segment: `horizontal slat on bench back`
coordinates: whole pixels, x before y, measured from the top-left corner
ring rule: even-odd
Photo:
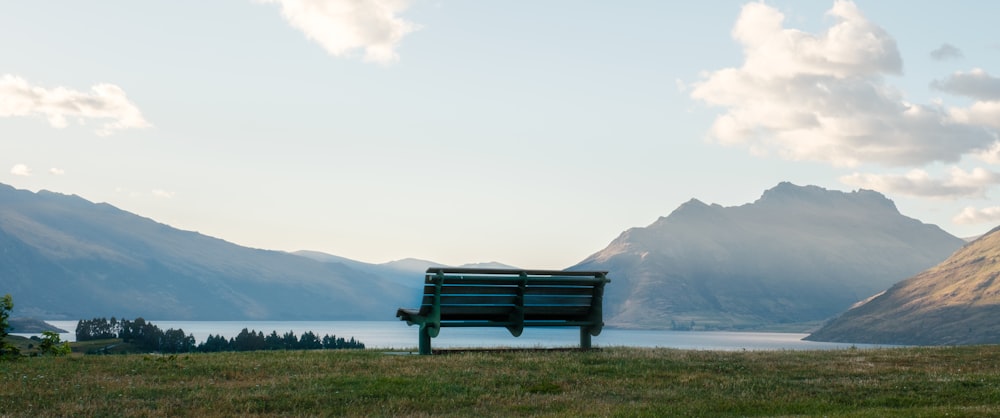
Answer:
[[[477,305],[469,306],[465,305],[459,306],[441,305],[441,320],[454,320],[459,319],[506,320],[509,314],[515,308],[511,305]]]
[[[426,279],[429,284],[440,279],[443,284],[481,284],[500,285],[508,282],[519,283],[526,277],[529,283],[540,285],[548,284],[561,285],[571,285],[592,286],[608,282],[606,271],[576,271],[542,270],[493,269],[432,267],[428,269]]]
[[[591,306],[591,298],[589,295],[585,296],[572,295],[568,296],[562,295],[526,295],[524,301],[525,306],[583,306],[587,307]]]
[[[489,320],[506,321],[514,306],[491,306],[487,305],[465,306],[450,306],[442,305],[441,310],[441,320],[445,321],[452,320]],[[584,320],[589,312],[588,307],[553,307],[525,306],[525,320],[542,320],[549,319]]]
[[[542,286],[528,285],[525,290],[525,296],[538,295],[584,295],[588,296],[592,295],[594,291],[593,287],[589,286],[584,287],[578,286]]]
[[[441,291],[442,295],[449,294],[505,294],[516,295],[518,290],[518,285],[502,286],[470,285],[443,285]],[[425,294],[433,294],[434,290],[434,285],[425,286]]]
[[[538,319],[561,318],[577,316],[584,317],[590,312],[590,308],[587,306],[525,306],[525,319]]]
[[[507,284],[516,285],[523,280],[521,277],[513,276],[464,276],[458,277],[445,275],[443,279],[443,284],[447,285],[451,284],[472,285],[476,284],[485,285],[502,285]],[[538,277],[528,276],[528,282],[537,285],[592,286],[606,282],[605,279],[590,277],[565,277],[561,276],[543,277]],[[436,276],[431,275],[427,276],[427,283],[432,283]]]
[[[516,295],[519,287],[515,285],[509,286],[464,285],[443,285],[441,291],[441,295],[460,294],[472,295],[477,294],[499,295],[504,294]],[[592,295],[594,290],[592,286],[537,286],[530,283],[525,289],[525,295]],[[427,285],[424,290],[424,294],[433,294],[435,289],[434,285]]]
[[[442,306],[441,319],[445,321],[450,320],[493,320],[506,321],[513,307],[507,306]],[[552,308],[538,307],[525,307],[525,320],[562,319],[577,319],[581,320],[585,319],[589,311],[583,307],[576,307],[568,311],[564,309],[557,311],[553,311]]]
[[[442,306],[451,305],[462,305],[466,306],[487,305],[507,305],[514,306],[517,302],[516,296],[508,295],[442,295],[441,300]],[[524,297],[524,306],[548,306],[553,307],[576,306],[587,307],[591,306],[591,298],[586,296],[529,296]],[[433,303],[433,296],[427,296],[423,303],[429,306]]]
[[[467,268],[449,267],[431,267],[425,271],[429,274],[440,272],[444,274],[485,274],[512,275],[516,276],[522,273],[529,275],[567,276],[586,277],[596,277],[600,275],[606,275],[607,271],[573,271],[551,270],[530,270],[508,269]]]
[[[441,302],[442,306],[447,305],[514,305],[516,302],[516,296],[510,295],[443,295],[441,298]]]

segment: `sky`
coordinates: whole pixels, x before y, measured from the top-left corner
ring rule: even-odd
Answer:
[[[0,1],[0,182],[22,189],[78,195],[174,226],[250,247],[285,251],[315,250],[376,264],[410,257],[450,264],[496,261],[527,268],[566,268],[602,249],[627,228],[646,226],[692,198],[729,207],[749,203],[782,181],[846,191],[876,189],[895,202],[901,213],[966,238],[1000,225],[1000,33],[994,22],[1000,3],[881,0],[833,1],[510,1],[406,0]]]

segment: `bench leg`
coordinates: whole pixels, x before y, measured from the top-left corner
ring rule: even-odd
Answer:
[[[419,332],[419,354],[424,355],[428,355],[432,354],[431,347],[431,338],[427,327],[421,325]]]
[[[587,350],[591,348],[591,335],[587,327],[580,327],[580,348]]]

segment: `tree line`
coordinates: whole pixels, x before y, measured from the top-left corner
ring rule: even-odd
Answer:
[[[307,331],[299,337],[290,331],[279,336],[275,330],[266,336],[262,333],[244,328],[237,336],[228,340],[220,335],[209,335],[204,343],[198,345],[198,351],[206,352],[229,351],[283,350],[339,349],[364,349],[365,345],[352,337],[348,339],[327,335],[320,337],[311,331]]]
[[[298,337],[291,331],[279,336],[275,330],[265,337],[264,333],[245,328],[235,337],[227,339],[219,335],[209,335],[205,342],[196,345],[193,335],[184,333],[182,329],[170,329],[163,331],[153,324],[140,317],[132,321],[125,319],[120,320],[113,317],[109,320],[105,317],[79,321],[75,331],[77,341],[119,338],[124,342],[133,344],[139,350],[169,353],[274,350],[341,349],[364,349],[365,345],[352,337],[348,339],[327,335],[320,337],[309,330]]]

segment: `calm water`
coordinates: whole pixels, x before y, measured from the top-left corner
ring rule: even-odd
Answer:
[[[200,344],[210,334],[233,338],[244,328],[269,334],[272,330],[282,334],[291,330],[298,336],[307,331],[311,331],[321,337],[325,335],[357,339],[370,348],[399,349],[414,349],[417,344],[417,326],[410,327],[400,321],[168,321],[148,320],[164,331],[171,328],[184,330],[185,334],[192,334]],[[792,333],[737,332],[695,332],[648,330],[633,330],[605,328],[600,336],[593,337],[593,345],[597,347],[627,346],[711,350],[800,350],[858,348],[875,348],[880,346],[860,344],[825,343],[801,341],[808,334]],[[505,328],[443,328],[439,337],[432,339],[432,347],[439,348],[475,347],[571,347],[579,344],[579,328],[526,328],[521,337],[513,338]],[[76,321],[46,321],[69,332],[60,335],[64,341],[74,341]],[[29,336],[33,334],[16,334]]]

